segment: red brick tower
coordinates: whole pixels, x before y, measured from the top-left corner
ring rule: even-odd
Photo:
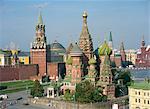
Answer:
[[[121,56],[121,61],[125,62],[126,60],[126,56],[124,46],[123,42],[121,42],[120,52]]]
[[[78,46],[77,44],[78,43],[74,44],[72,50],[70,51],[70,55],[72,59],[72,78],[71,76],[72,80],[71,81],[73,84],[78,83],[81,81],[83,75],[82,64],[82,58],[83,54],[81,50]]]
[[[46,74],[47,72],[47,66],[46,59],[47,61],[46,56],[47,52],[46,48],[46,44],[45,29],[45,25],[43,23],[42,17],[40,12],[38,19],[38,22],[36,26],[36,35],[35,39],[31,45],[30,51],[31,61],[32,64],[38,64],[39,70],[39,76],[42,76]]]
[[[144,52],[146,48],[145,44],[144,35],[141,42],[141,52]]]

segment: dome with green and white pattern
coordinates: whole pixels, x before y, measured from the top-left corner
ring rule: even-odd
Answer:
[[[106,41],[104,41],[104,42],[98,49],[98,54],[101,56],[105,56],[105,54],[110,55],[111,55],[112,51],[112,49],[111,49]]]

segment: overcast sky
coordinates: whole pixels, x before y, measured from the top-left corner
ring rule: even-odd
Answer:
[[[89,0],[74,0],[69,2],[69,0],[54,0],[56,1],[48,0],[0,0],[0,48],[4,48],[8,46],[12,41],[21,49],[26,51],[30,49],[30,44],[33,40],[35,36],[35,26],[37,22],[39,11],[38,7],[42,7],[42,11],[43,21],[46,27],[46,32],[47,42],[50,43],[54,42],[56,40],[61,43],[64,47],[68,46],[70,42],[77,42],[79,38],[81,32],[82,26],[82,14],[84,10],[88,12],[88,25],[89,31],[93,40],[94,48],[98,47],[103,42],[105,38],[108,39],[110,30],[112,31],[114,47],[117,48],[120,46],[121,41],[123,41],[126,49],[136,49],[140,47],[141,40],[143,35],[146,41],[146,44],[150,43],[150,27],[149,29],[150,21],[150,1],[148,0]]]

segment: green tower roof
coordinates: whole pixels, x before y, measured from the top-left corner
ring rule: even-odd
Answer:
[[[112,41],[112,33],[110,31],[109,41]]]
[[[92,58],[87,62],[90,64],[95,64],[96,62],[97,61],[93,58]]]
[[[38,24],[41,24],[42,26],[43,22],[42,16],[40,11],[38,19]]]
[[[105,53],[104,65],[109,65],[110,67],[110,63],[111,63],[108,55],[106,54]]]
[[[102,69],[102,73],[101,71],[102,75],[110,75],[112,73],[111,70],[110,65],[111,63],[108,55],[106,54],[105,53],[105,57]]]
[[[66,61],[67,64],[70,65],[72,64],[72,60],[71,56],[69,57],[68,58]]]

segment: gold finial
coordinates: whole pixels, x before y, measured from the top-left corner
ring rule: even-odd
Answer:
[[[83,17],[87,17],[88,15],[86,11],[83,12]]]

